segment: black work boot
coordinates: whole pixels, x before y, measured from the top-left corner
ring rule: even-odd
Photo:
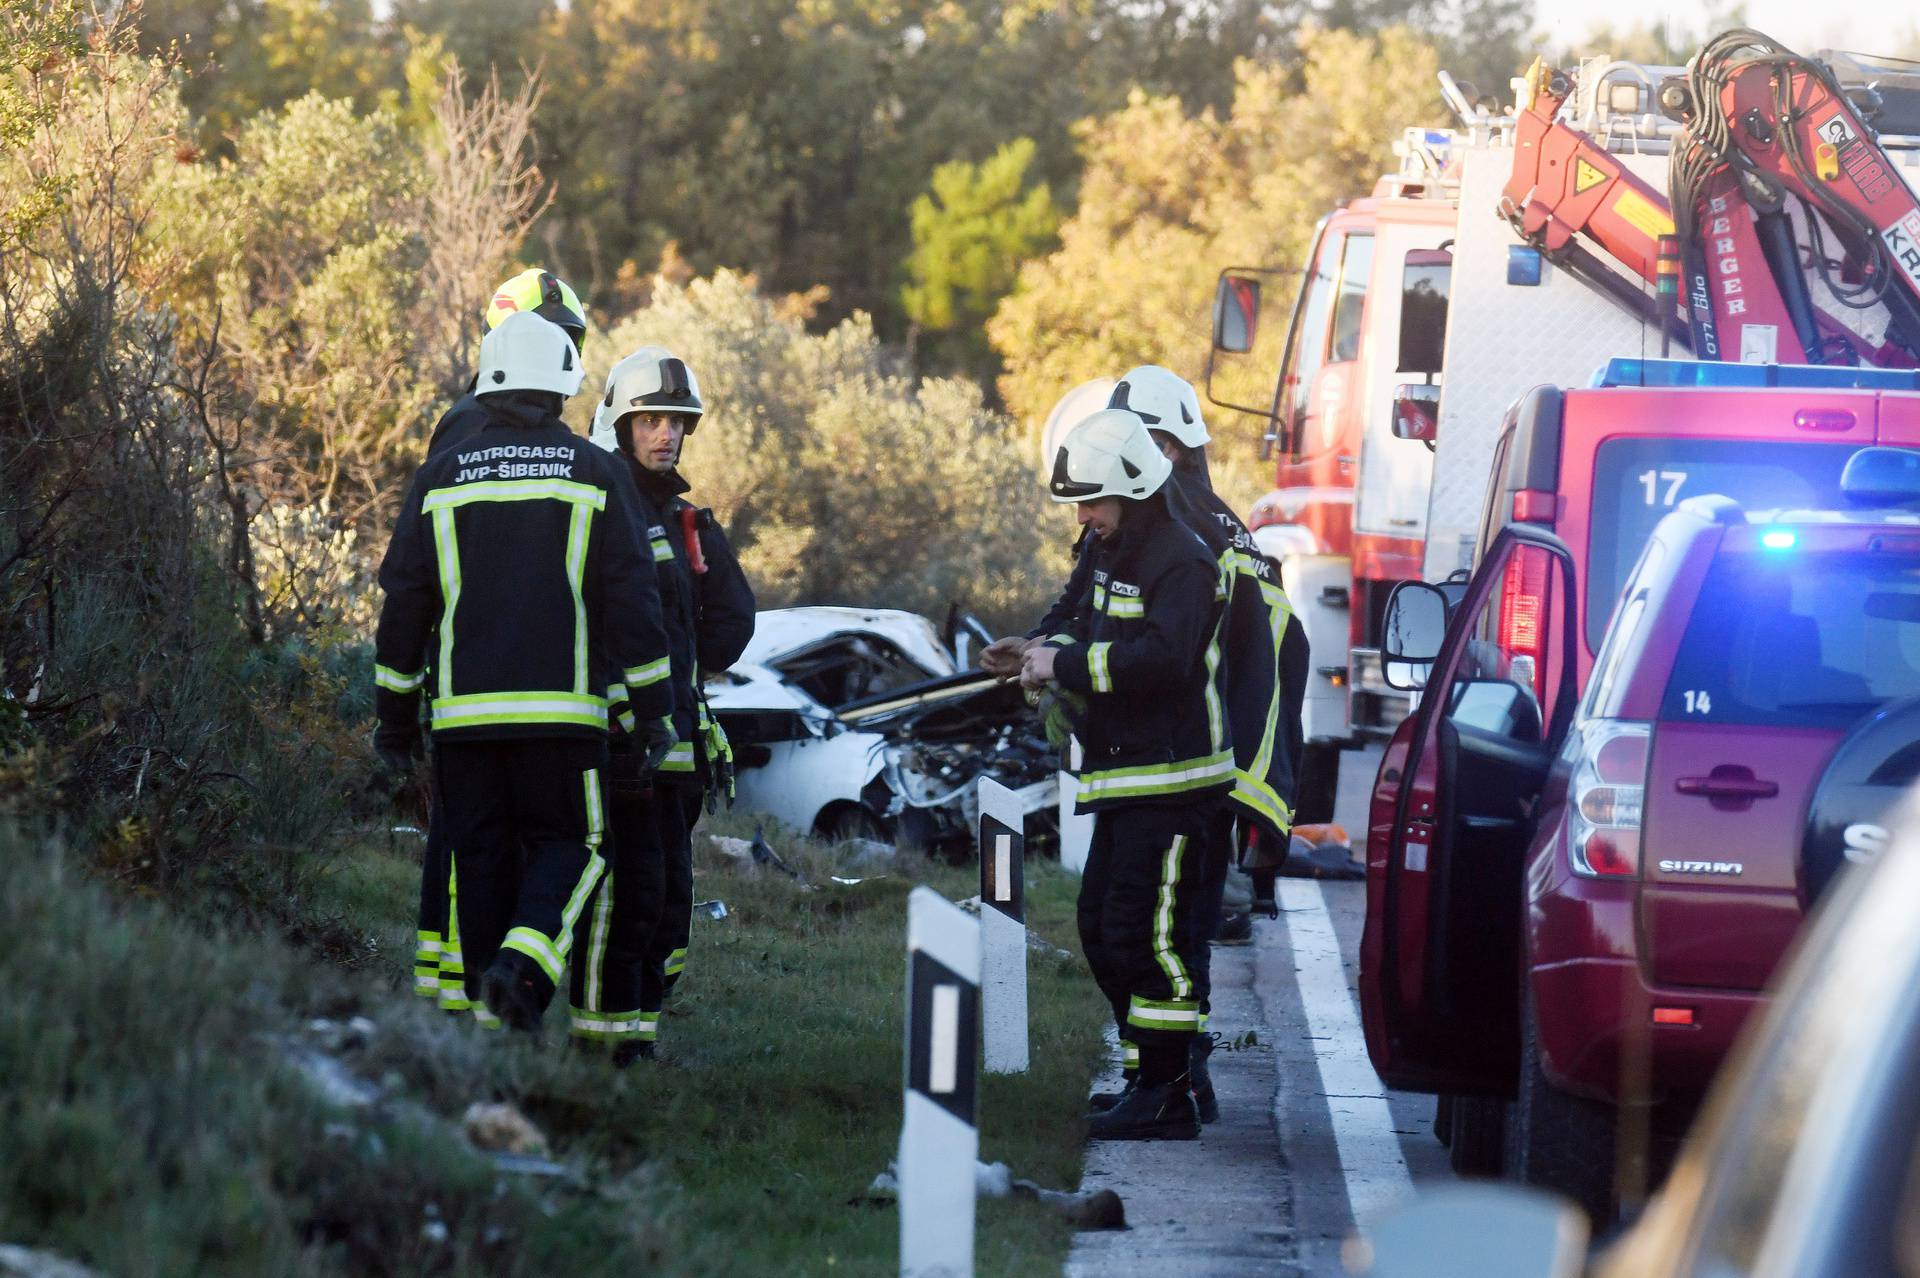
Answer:
[[[623,1069],[627,1068],[637,1061],[655,1059],[656,1053],[655,1042],[648,1040],[631,1040],[617,1044],[612,1055],[612,1062],[616,1068]]]
[[[1200,1033],[1195,1035],[1189,1049],[1189,1076],[1192,1093],[1199,1118],[1202,1123],[1218,1122],[1220,1111],[1208,1068],[1210,1055],[1214,1048],[1214,1039],[1210,1034]]]
[[[1213,944],[1234,946],[1250,944],[1253,938],[1253,927],[1251,913],[1240,912],[1225,916],[1221,921],[1212,939]]]
[[[515,950],[502,949],[481,977],[481,994],[486,1006],[509,1029],[527,1032],[538,1032],[549,996],[543,989],[546,976],[531,959]]]
[[[1126,1140],[1190,1140],[1199,1137],[1200,1123],[1186,1077],[1182,1076],[1172,1082],[1157,1084],[1139,1084],[1128,1098],[1089,1119],[1089,1137],[1095,1139]]]
[[[1108,1111],[1124,1101],[1136,1091],[1138,1083],[1137,1073],[1126,1073],[1124,1077],[1123,1086],[1120,1090],[1097,1093],[1089,1097],[1088,1108],[1089,1116]]]

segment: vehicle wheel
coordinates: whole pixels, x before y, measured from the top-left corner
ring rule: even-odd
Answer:
[[[1492,1177],[1501,1174],[1505,1103],[1497,1098],[1458,1095],[1451,1097],[1449,1163],[1456,1174],[1467,1177]]]
[[[1451,1145],[1452,1135],[1453,1097],[1444,1094],[1436,1096],[1435,1114],[1431,1124],[1436,1139],[1443,1147]]]
[[[1341,752],[1338,746],[1320,743],[1309,743],[1303,749],[1293,822],[1297,825],[1329,824],[1334,818]]]
[[[882,819],[863,806],[851,803],[841,803],[831,808],[818,819],[818,834],[828,842],[841,842],[854,839],[865,839],[881,842],[890,842],[890,833]]]
[[[1521,1055],[1516,1098],[1506,1109],[1505,1170],[1507,1177],[1569,1196],[1586,1211],[1596,1233],[1611,1224],[1617,1209],[1614,1188],[1616,1110],[1610,1105],[1566,1092],[1553,1084],[1544,1073],[1537,1043],[1537,1031],[1530,992],[1522,991]]]

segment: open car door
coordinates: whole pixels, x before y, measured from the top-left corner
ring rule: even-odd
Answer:
[[[1577,696],[1573,559],[1564,544],[1543,528],[1516,524],[1502,530],[1452,613],[1426,673],[1420,704],[1387,747],[1373,795],[1367,858],[1367,913],[1361,953],[1360,994],[1369,1055],[1383,1081],[1397,1089],[1440,1093],[1501,1093],[1510,1087],[1516,1039],[1522,869],[1540,793],[1567,731]],[[1412,601],[1440,612],[1437,588],[1405,582],[1389,606],[1390,630],[1405,591],[1429,593]],[[1421,666],[1399,668],[1417,684]]]

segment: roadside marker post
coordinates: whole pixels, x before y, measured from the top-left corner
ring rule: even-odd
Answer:
[[[991,1073],[1023,1073],[1029,1068],[1029,1028],[1027,982],[1027,931],[1024,919],[1024,812],[1013,790],[983,775],[978,784],[983,1021],[985,1069]]]
[[[981,922],[924,885],[909,896],[904,1118],[897,1161],[899,1189],[901,1278],[968,1278],[972,1276],[978,1146],[976,1061],[979,1045]]]
[[[1060,852],[1060,863],[1063,869],[1075,874],[1083,874],[1090,848],[1093,817],[1076,813],[1079,786],[1076,774],[1083,765],[1082,751],[1077,738],[1070,738],[1065,767],[1058,772]]]

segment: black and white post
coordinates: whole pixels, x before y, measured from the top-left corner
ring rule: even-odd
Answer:
[[[915,888],[909,898],[905,1110],[898,1157],[900,1221],[900,1273],[903,1278],[968,1278],[972,1274],[978,1144],[976,1059],[979,1036],[980,921],[925,886]]]
[[[1027,937],[1024,919],[1024,813],[1014,791],[983,775],[978,782],[983,1017],[985,1069],[991,1073],[1021,1073],[1029,1067],[1029,1029],[1027,983]]]

